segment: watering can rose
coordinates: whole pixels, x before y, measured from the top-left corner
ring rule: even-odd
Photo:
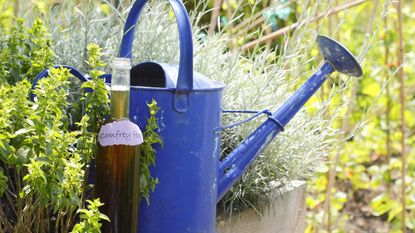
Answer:
[[[98,140],[101,146],[124,145],[134,146],[139,145],[143,143],[143,136],[141,131],[137,125],[132,122],[128,120],[120,120],[122,121],[117,121],[109,123],[103,126],[100,131],[98,136]]]

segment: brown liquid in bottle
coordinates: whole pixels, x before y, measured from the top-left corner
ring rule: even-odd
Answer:
[[[139,189],[139,146],[116,145],[104,147],[99,145],[96,160],[96,169],[95,196],[99,197],[104,206],[99,210],[110,218],[111,222],[103,221],[103,225],[101,229],[103,233],[136,233],[138,213]]]
[[[112,222],[102,221],[101,231],[104,233],[137,233],[138,208],[140,199],[139,182],[139,146],[120,145],[102,146],[98,141],[98,148],[96,158],[95,184],[94,189],[95,198],[99,198],[104,204],[100,209],[101,213],[107,215]],[[111,121],[123,120],[128,119],[129,113],[129,87],[123,87],[120,89],[113,85],[111,92]]]

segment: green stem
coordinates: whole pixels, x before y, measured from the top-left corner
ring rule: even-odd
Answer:
[[[59,224],[61,220],[62,217],[60,212],[59,211],[56,218],[55,227],[55,232],[59,232]]]
[[[73,216],[74,212],[69,209],[68,210],[68,215],[67,219],[65,232],[69,232],[71,227],[73,224]]]
[[[87,191],[88,186],[88,182],[89,170],[90,162],[88,167],[88,165],[85,165],[84,176],[83,182],[82,186],[83,186],[81,194],[80,203],[84,203],[85,201],[85,195],[88,190]],[[95,152],[92,153],[95,154]],[[78,207],[83,207],[81,206],[80,206]]]
[[[35,221],[37,226],[37,232],[41,232],[42,229],[44,229],[44,213],[43,215],[44,211],[43,208],[42,208],[38,206],[33,208],[36,208],[36,216],[37,220]]]
[[[21,177],[20,173],[20,169],[16,169],[15,184],[16,182],[16,191],[17,207],[17,218],[19,219],[22,214],[23,209],[22,204],[22,199],[20,197],[20,193],[22,190],[21,185],[21,181],[20,177]]]

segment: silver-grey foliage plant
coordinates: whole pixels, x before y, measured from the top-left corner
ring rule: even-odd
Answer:
[[[199,25],[201,18],[206,12],[196,11],[190,13],[193,30],[194,58],[194,70],[214,80],[224,82],[227,86],[224,92],[223,108],[231,110],[256,110],[267,109],[274,110],[284,102],[292,93],[312,72],[318,64],[317,58],[310,55],[312,49],[316,48],[315,39],[317,32],[306,29],[306,24],[285,39],[280,55],[270,50],[257,50],[248,54],[228,49],[229,39],[226,34],[221,32],[209,37]],[[222,207],[258,207],[273,200],[275,196],[287,189],[292,181],[308,179],[312,176],[332,146],[336,130],[330,127],[342,106],[334,106],[327,115],[328,98],[312,105],[313,111],[302,110],[289,125],[263,153],[222,201]],[[54,50],[56,54],[56,63],[74,66],[82,71],[86,70],[86,45],[93,42],[103,47],[108,60],[117,55],[123,27],[129,8],[116,9],[106,6],[108,12],[104,12],[98,1],[90,1],[85,4],[77,4],[73,1],[63,1],[61,5],[56,6],[44,17],[52,33]],[[174,16],[164,1],[152,1],[141,15],[135,38],[133,63],[151,60],[168,63],[178,64],[179,54],[179,40]],[[224,132],[222,138],[222,158],[242,139],[249,135],[266,118],[262,117],[255,121]],[[224,126],[245,118],[246,114],[233,115],[225,114],[223,121]],[[330,88],[332,95],[342,91],[342,88]],[[199,3],[198,9],[206,9],[206,0]]]

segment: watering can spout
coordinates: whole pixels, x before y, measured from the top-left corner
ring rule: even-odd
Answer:
[[[294,116],[320,87],[329,76],[335,71],[348,75],[358,77],[362,75],[362,70],[359,64],[350,52],[339,43],[327,37],[319,36],[317,40],[320,53],[321,53],[325,60],[325,62],[316,73],[315,73],[276,111],[235,149],[223,160],[220,162],[218,178],[218,190],[217,201],[219,201],[258,156],[284,128]]]

